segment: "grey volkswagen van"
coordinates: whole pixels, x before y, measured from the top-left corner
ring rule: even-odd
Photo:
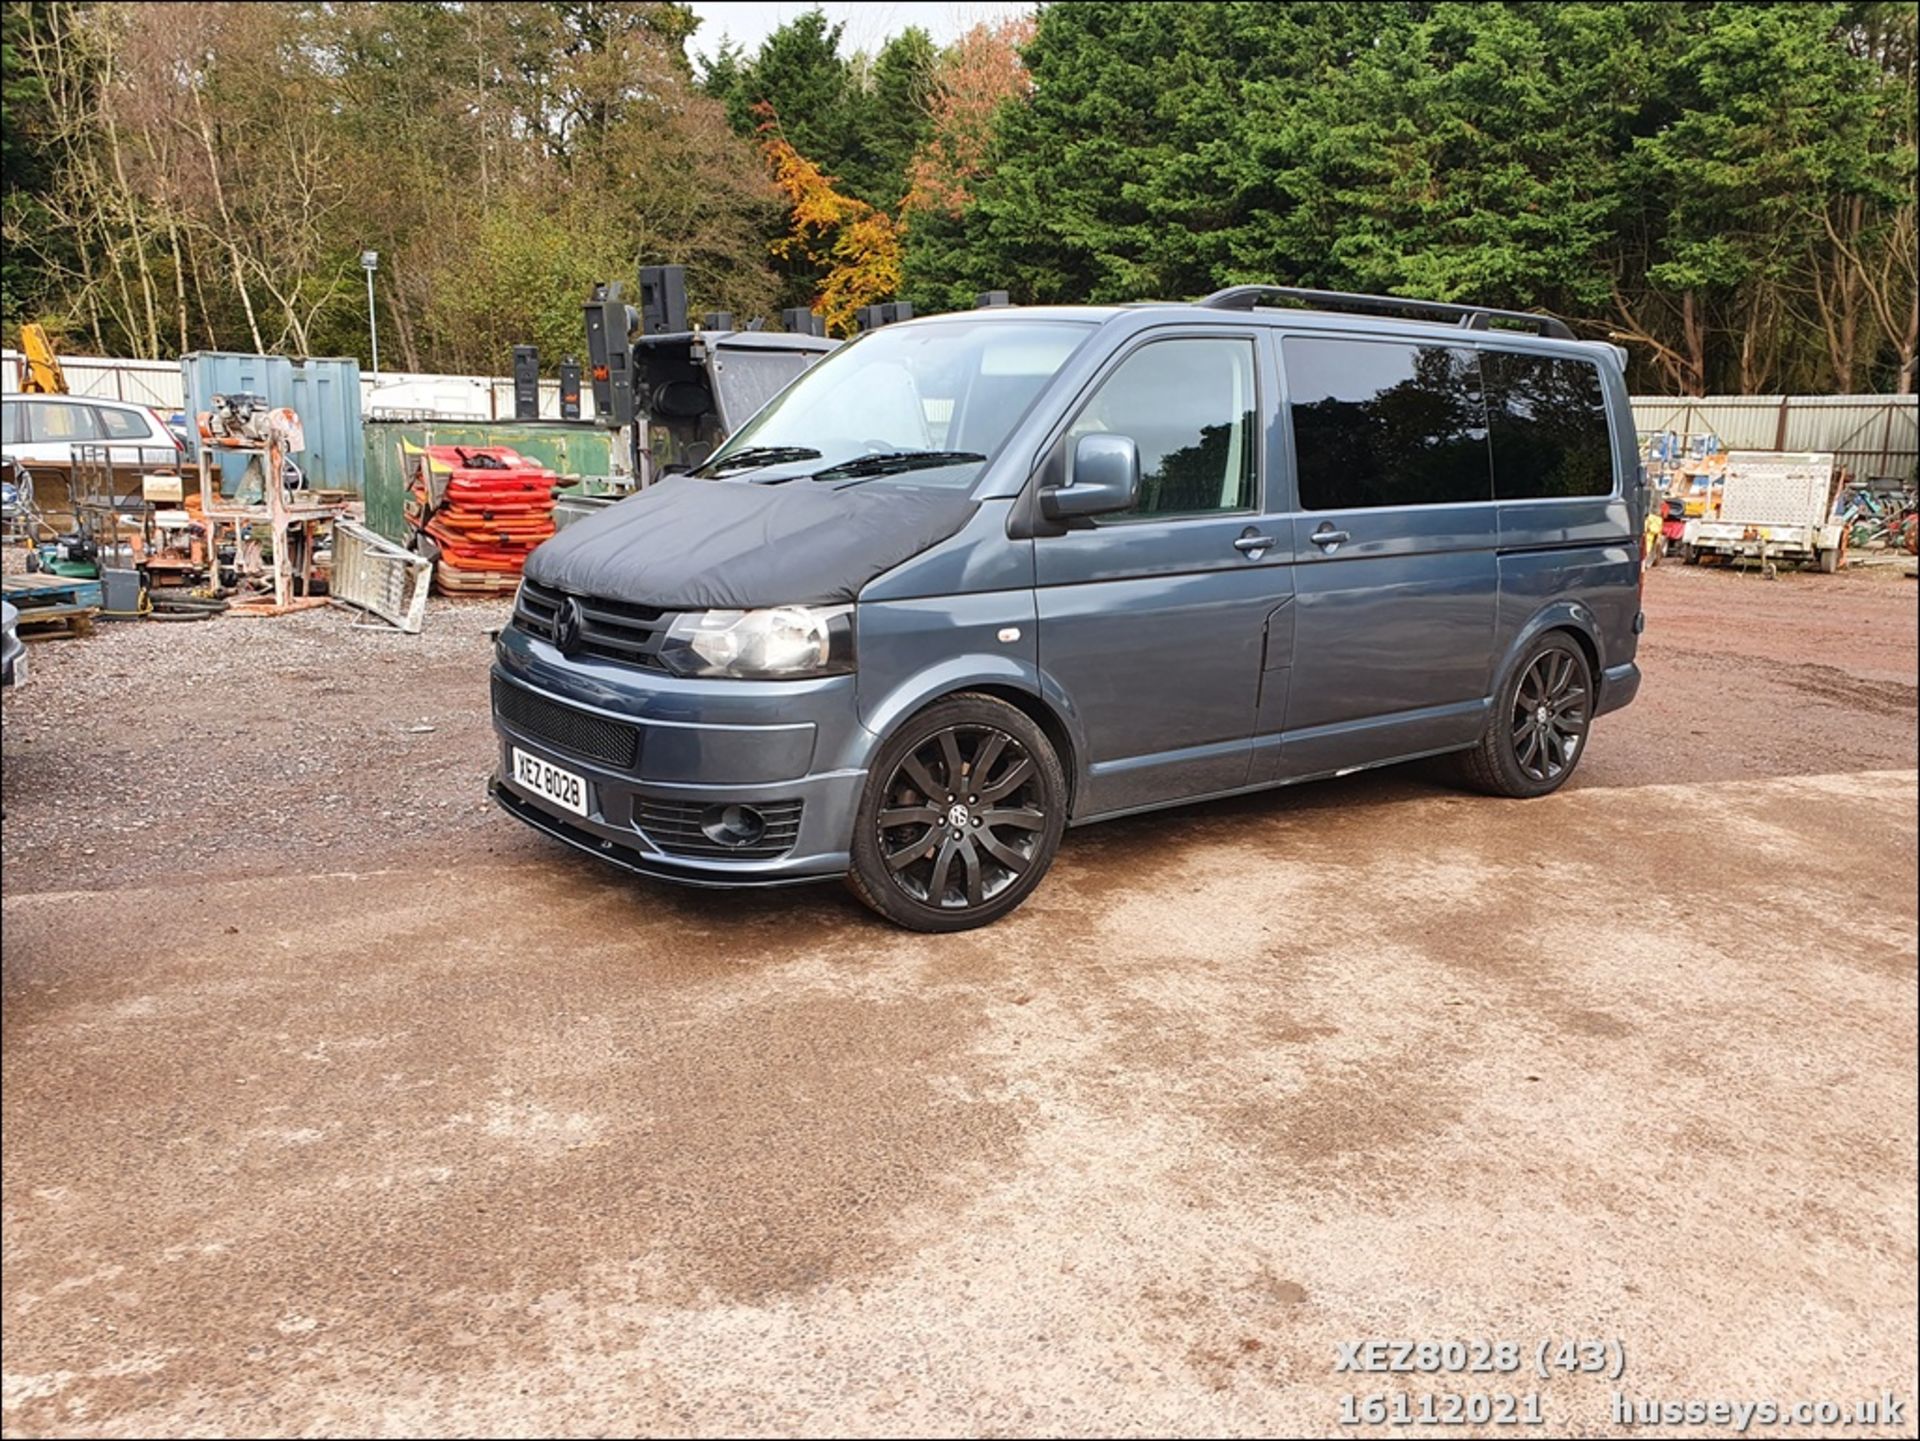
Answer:
[[[1452,752],[1472,783],[1499,796],[1540,797],[1565,784],[1589,744],[1592,722],[1636,695],[1642,494],[1620,352],[1537,315],[1268,287],[1237,287],[1189,304],[980,310],[885,325],[824,358],[774,397],[694,474],[672,477],[563,532],[532,555],[491,672],[500,806],[551,836],[633,872],[702,886],[776,885],[843,876],[873,909],[916,930],[957,931],[1005,916],[1039,885],[1068,826]]]

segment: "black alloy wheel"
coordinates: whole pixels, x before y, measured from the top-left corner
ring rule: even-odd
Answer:
[[[1477,745],[1459,754],[1460,769],[1470,785],[1489,793],[1518,798],[1541,797],[1558,788],[1570,777],[1586,749],[1595,706],[1593,669],[1581,644],[1569,632],[1552,631],[1537,639],[1521,658],[1498,693],[1490,722]]]
[[[965,694],[937,704],[911,721],[882,751],[870,779],[855,838],[853,884],[862,899],[887,916],[917,930],[952,931],[984,924],[1015,908],[1035,886],[1050,863],[1064,825],[1065,777],[1043,733],[1019,709],[990,697]]]
[[[1580,657],[1561,648],[1545,650],[1526,668],[1517,687],[1511,719],[1511,732],[1516,762],[1528,779],[1540,783],[1557,782],[1575,764],[1590,721],[1589,688]]]

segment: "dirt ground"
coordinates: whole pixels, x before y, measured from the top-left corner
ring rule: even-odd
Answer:
[[[1905,1399],[1910,1436],[1916,1397],[1916,591],[1894,571],[1756,578],[1667,565],[1650,575],[1641,701],[1604,721],[1573,785],[1525,806],[1461,794],[1426,767],[1386,772],[1075,831],[1036,898],[999,927],[944,939],[889,930],[833,887],[756,896],[679,892],[590,867],[486,807],[485,656],[503,605],[437,603],[418,639],[354,628],[344,613],[120,629],[31,649],[32,680],[4,709],[4,1426],[7,1434],[721,1432],[1369,1434],[1340,1424],[1343,1395],[1538,1394],[1549,1434],[1618,1435],[1610,1399]],[[1343,1343],[1369,1338],[1539,1340],[1618,1341],[1625,1375],[1354,1375],[1334,1369]]]

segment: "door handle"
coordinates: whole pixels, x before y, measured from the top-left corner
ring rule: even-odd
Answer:
[[[1320,528],[1311,534],[1310,539],[1317,545],[1329,550],[1350,540],[1350,534],[1347,530],[1331,528],[1331,524],[1323,523]]]
[[[1244,554],[1256,556],[1273,546],[1275,542],[1273,537],[1256,533],[1249,531],[1234,540],[1233,547]]]

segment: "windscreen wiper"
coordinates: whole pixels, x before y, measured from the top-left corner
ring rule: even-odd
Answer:
[[[819,459],[822,453],[816,449],[800,446],[761,446],[742,449],[725,457],[707,474],[718,475],[736,470],[756,468],[767,465]]]
[[[824,468],[813,475],[815,480],[860,476],[874,476],[984,461],[987,457],[981,453],[966,451],[919,450],[882,452],[865,455]]]

